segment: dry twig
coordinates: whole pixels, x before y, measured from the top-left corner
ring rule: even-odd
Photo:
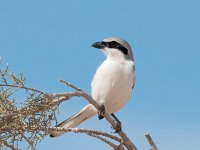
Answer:
[[[79,91],[71,93],[64,93],[58,94],[54,94],[54,97],[61,97],[63,98],[62,99],[56,101],[59,103],[63,101],[65,100],[63,99],[65,97],[66,97],[68,101],[71,97],[76,96],[80,96],[84,98],[98,110],[100,110],[101,105],[90,96],[86,93],[81,90],[79,90]],[[127,149],[132,150],[137,150],[136,146],[133,143],[126,135],[122,130],[118,132],[116,128],[116,126],[117,126],[115,121],[105,110],[104,116],[106,119],[117,132],[120,137],[122,138],[123,142],[123,144]],[[66,85],[70,85],[70,87],[72,87],[76,89],[77,89],[76,86],[74,86],[66,81],[62,80],[62,81],[66,83]]]
[[[151,150],[158,150],[157,147],[154,142],[150,135],[151,134],[147,134],[145,135],[151,147]]]
[[[4,140],[2,139],[0,139],[0,143],[1,141],[0,146],[0,150],[1,148],[1,146],[5,145],[7,147],[13,150],[19,150],[16,148],[11,144],[10,144]]]
[[[73,92],[61,93],[49,94],[36,89],[25,86],[25,79],[21,73],[19,79],[12,73],[8,75],[8,65],[4,70],[0,70],[0,134],[0,146],[7,147],[13,150],[19,149],[18,144],[19,142],[24,140],[29,146],[33,150],[35,150],[35,146],[37,142],[44,138],[51,130],[59,130],[67,132],[84,133],[88,135],[96,138],[111,146],[114,150],[124,150],[125,148],[129,150],[135,150],[137,149],[133,142],[130,140],[122,130],[118,131],[117,124],[116,120],[109,115],[106,111],[103,115],[105,118],[111,125],[118,135],[118,136],[111,134],[99,131],[86,129],[74,128],[50,128],[53,122],[57,122],[55,112],[58,108],[58,105],[65,101],[70,99],[73,97],[82,97],[95,107],[98,111],[102,106],[89,95],[83,91],[79,88],[68,82],[63,80],[59,81],[76,90]],[[22,106],[18,108],[15,103],[15,99],[13,99],[13,95],[20,90],[24,90],[27,97]],[[157,150],[156,146],[149,134],[147,134],[146,137],[153,150]],[[119,142],[119,145],[115,144]],[[12,95],[12,100],[10,100]]]

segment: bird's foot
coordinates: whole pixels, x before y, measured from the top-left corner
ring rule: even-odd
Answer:
[[[100,120],[104,118],[105,110],[105,106],[102,104],[100,104],[100,106],[98,110],[98,119]]]
[[[119,133],[122,129],[122,127],[121,123],[117,117],[112,113],[111,115],[115,121],[116,123],[114,129],[115,129],[115,133]]]

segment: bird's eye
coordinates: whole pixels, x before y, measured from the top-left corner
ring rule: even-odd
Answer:
[[[121,45],[115,41],[111,41],[110,43],[109,41],[109,48],[117,48]]]
[[[110,48],[114,48],[119,50],[126,55],[128,55],[128,50],[123,46],[117,42],[115,41],[110,41],[112,42],[108,42],[108,47]]]

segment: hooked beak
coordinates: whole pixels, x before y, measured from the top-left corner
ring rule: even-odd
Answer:
[[[91,46],[98,49],[102,49],[106,47],[105,43],[104,45],[105,42],[96,42],[91,45]]]

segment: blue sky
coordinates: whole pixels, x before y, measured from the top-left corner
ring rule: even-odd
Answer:
[[[129,41],[133,49],[136,66],[137,79],[135,88],[133,91],[131,100],[117,115],[123,123],[123,129],[134,142],[140,150],[148,150],[149,146],[144,135],[150,133],[160,149],[165,150],[171,149],[178,150],[194,150],[200,147],[200,108],[200,79],[199,59],[200,53],[200,22],[199,18],[200,10],[200,2],[196,0],[153,0],[95,1],[91,1],[87,0],[83,1],[72,0],[66,1],[62,0],[56,1],[48,0],[38,1],[13,0],[0,2],[0,55],[5,63],[10,64],[10,69],[17,73],[23,72],[27,78],[27,85],[49,92],[65,92],[71,90],[58,82],[59,79],[64,79],[78,86],[90,94],[90,83],[97,67],[104,60],[104,56],[100,51],[89,47],[92,43],[111,36],[119,36]],[[94,139],[89,138],[85,135],[68,133],[61,137],[53,139],[47,138],[37,145],[37,149],[42,150],[47,149],[51,150],[58,149],[93,149],[99,150],[111,148]],[[71,101],[63,104],[60,109],[60,113],[58,117],[59,121],[63,120],[81,109],[87,102],[80,98],[76,98]],[[106,121],[99,121],[94,117],[80,127],[110,131],[110,127]]]

